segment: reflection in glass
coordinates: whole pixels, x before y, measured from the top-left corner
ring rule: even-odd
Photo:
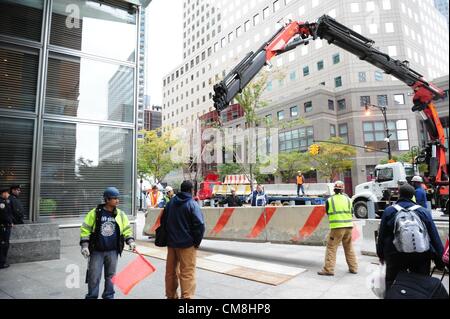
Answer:
[[[52,54],[48,63],[48,74],[45,113],[50,114],[70,116],[89,119],[119,121],[133,123],[133,108],[134,102],[133,97],[134,73],[133,68],[81,58]]]
[[[88,53],[116,59],[126,61],[135,61],[136,37],[136,12],[125,1],[122,5],[122,8],[111,7],[107,5],[92,1],[68,0],[53,0],[51,32],[50,37],[51,44],[81,51]],[[121,3],[116,1],[116,6]]]
[[[122,194],[120,208],[126,212],[131,214],[132,168],[132,130],[94,125],[48,122],[44,122],[44,129],[42,165],[41,174],[40,213],[41,217],[75,217],[86,213],[102,201],[102,194],[104,189],[109,186],[116,186]]]
[[[29,39],[35,41],[40,42],[41,38],[43,0],[0,0],[0,33],[9,36]]]
[[[0,47],[0,108],[28,111],[35,111],[36,90],[38,71],[38,64],[39,58],[36,52],[31,51],[33,50],[23,52]],[[22,48],[17,48],[21,50]]]
[[[4,117],[0,117],[0,186],[9,187],[15,184],[20,184],[22,188],[22,192],[20,196],[20,200],[25,210],[25,219],[29,219],[29,206],[30,196],[31,174],[31,167],[33,144],[34,120],[28,120]]]

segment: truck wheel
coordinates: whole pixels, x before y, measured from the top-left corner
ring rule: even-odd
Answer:
[[[353,206],[354,215],[358,218],[363,219],[367,219],[368,217],[368,210],[367,203],[363,201],[357,201]]]

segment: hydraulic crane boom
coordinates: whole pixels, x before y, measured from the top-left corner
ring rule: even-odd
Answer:
[[[374,41],[369,39],[341,24],[331,17],[324,15],[318,19],[316,23],[291,22],[277,31],[275,35],[254,52],[250,52],[222,81],[214,86],[214,106],[218,112],[224,110],[235,96],[240,92],[273,57],[290,50],[300,45],[307,45],[311,39],[314,40],[318,38],[327,40],[329,44],[333,44],[353,54],[393,76],[412,88],[415,93],[413,99],[414,104],[412,111],[420,113],[426,124],[427,130],[432,141],[429,145],[427,156],[431,181],[436,188],[436,192],[446,198],[446,204],[448,207],[448,176],[445,152],[445,137],[443,128],[435,108],[432,102],[444,97],[444,91],[424,80],[422,75],[410,68],[408,62],[395,59],[373,47]]]

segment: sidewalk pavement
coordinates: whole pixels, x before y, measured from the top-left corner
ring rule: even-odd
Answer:
[[[325,247],[320,247],[289,245],[281,245],[266,243],[247,243],[205,240],[202,244],[202,249],[215,253],[238,255],[245,258],[262,260],[283,265],[295,265],[308,270],[280,285],[274,286],[204,270],[197,268],[197,282],[196,299],[226,299],[230,298],[243,299],[270,299],[274,298],[315,299],[345,298],[364,299],[372,299],[376,298],[367,286],[366,281],[370,269],[376,266],[371,264],[378,261],[373,257],[359,255],[360,270],[357,275],[348,274],[342,247],[338,252],[336,275],[332,277],[321,277],[316,274],[322,265],[325,251]],[[18,264],[13,264],[10,268],[0,270],[0,299],[20,298],[27,299],[83,299],[88,287],[84,284],[86,267],[86,260],[81,256],[79,247],[63,247],[61,253],[61,259],[57,260]],[[133,288],[129,295],[125,296],[117,289],[116,298],[125,299],[164,299],[164,282],[165,260],[147,257],[150,262],[156,267],[157,271]],[[118,270],[123,269],[136,255],[125,250],[118,264]],[[447,290],[448,288],[448,277],[445,278]]]

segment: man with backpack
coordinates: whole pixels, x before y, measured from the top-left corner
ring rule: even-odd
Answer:
[[[382,216],[379,231],[377,243],[377,254],[382,264],[386,263],[386,290],[391,287],[398,274],[402,271],[408,271],[425,275],[430,275],[431,261],[433,259],[438,270],[445,268],[442,261],[443,247],[438,232],[431,215],[430,211],[416,204],[412,199],[415,193],[415,189],[411,185],[407,184],[399,187],[399,200],[393,205],[386,208]]]

